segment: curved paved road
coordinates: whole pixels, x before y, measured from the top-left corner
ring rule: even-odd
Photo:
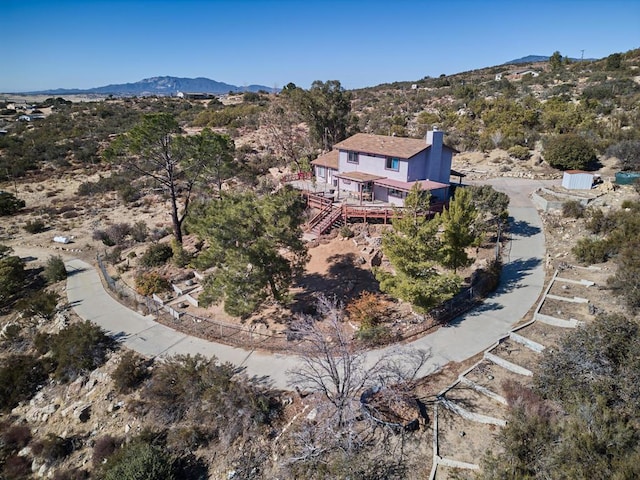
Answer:
[[[542,261],[544,254],[544,238],[539,217],[528,196],[538,187],[552,182],[500,178],[485,182],[510,195],[513,239],[510,245],[499,289],[479,308],[464,315],[452,323],[403,347],[389,347],[368,352],[368,361],[372,361],[393,349],[411,347],[431,350],[431,357],[420,373],[423,377],[450,361],[461,361],[483,351],[509,330],[529,309],[537,300],[544,284],[544,273]],[[201,354],[246,367],[248,374],[259,377],[269,377],[275,387],[288,389],[288,371],[296,366],[298,359],[292,355],[258,353],[211,342],[189,336],[157,323],[150,317],[145,317],[119,304],[103,288],[97,271],[90,265],[78,259],[69,259],[65,263],[70,274],[67,281],[68,300],[80,317],[94,322],[119,339],[129,348],[148,356],[168,356],[178,354]],[[18,255],[22,249],[15,248]]]

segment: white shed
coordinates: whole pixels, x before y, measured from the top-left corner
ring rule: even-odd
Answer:
[[[563,173],[562,187],[569,189],[581,189],[588,190],[592,188],[594,175],[592,173],[579,170],[568,170]]]

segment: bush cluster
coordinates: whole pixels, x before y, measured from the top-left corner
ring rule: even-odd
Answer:
[[[25,207],[25,202],[14,195],[8,192],[4,191],[0,191],[0,216],[5,216],[12,215],[17,212],[21,209]]]
[[[157,243],[149,246],[142,256],[140,260],[141,265],[145,267],[155,267],[164,265],[173,255],[173,250],[170,245],[163,243]]]
[[[28,220],[24,226],[24,230],[28,232],[28,233],[35,234],[43,232],[46,228],[45,222],[40,219],[36,219],[34,220]]]
[[[48,283],[52,284],[67,279],[67,273],[63,259],[59,256],[51,256],[47,261],[43,274]]]
[[[63,381],[72,381],[80,375],[93,370],[102,365],[107,360],[107,354],[115,348],[115,342],[99,327],[87,321],[69,325],[58,333],[51,335],[40,333],[35,337],[35,344],[41,354],[48,353],[48,358],[53,362],[53,373],[56,378]]]
[[[122,356],[119,364],[112,374],[112,379],[114,383],[116,390],[121,393],[128,393],[136,389],[148,377],[147,364],[148,362],[142,357],[134,352],[129,350]]]
[[[155,293],[156,294],[169,290],[170,284],[167,278],[156,272],[140,272],[135,278],[135,283],[136,291],[142,295],[149,296]]]
[[[219,363],[216,358],[206,358],[198,356],[177,356],[157,366],[140,394],[147,407],[152,418],[164,425],[172,425],[182,420],[192,425],[197,425],[203,438],[210,439],[216,438],[223,441],[228,445],[240,437],[250,437],[260,428],[266,425],[280,413],[280,404],[274,392],[240,374],[235,367],[227,363]]]
[[[562,208],[562,213],[564,217],[579,218],[583,218],[585,214],[585,206],[577,200],[570,200],[563,203]]]
[[[24,354],[19,355],[9,355],[0,361],[0,411],[8,412],[20,402],[27,400],[33,396],[41,385],[47,380],[48,374],[48,366],[42,361],[32,355]]]

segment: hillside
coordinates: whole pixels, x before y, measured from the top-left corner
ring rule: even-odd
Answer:
[[[437,478],[475,478],[475,472],[455,470],[451,459],[485,468],[487,478],[514,478],[499,468],[510,464],[501,453],[521,455],[522,477],[587,478],[591,464],[578,456],[583,451],[597,459],[597,479],[622,466],[632,470],[639,438],[636,384],[640,331],[620,320],[615,335],[600,331],[594,349],[584,338],[574,343],[569,328],[531,323],[521,335],[553,351],[558,345],[600,372],[562,370],[548,360],[542,371],[537,363],[548,354],[529,350],[511,339],[495,347],[496,356],[534,372],[560,372],[552,395],[540,401],[535,376],[516,374],[476,357],[443,365],[438,374],[414,381],[406,358],[368,380],[388,383],[384,389],[365,392],[378,402],[372,411],[360,405],[362,389],[354,388],[340,415],[322,392],[278,390],[264,378],[249,377],[243,368],[192,357],[175,357],[165,361],[137,356],[85,325],[66,301],[66,282],[56,277],[49,285],[51,255],[75,256],[94,266],[98,254],[119,286],[118,301],[134,295],[122,285],[154,293],[183,316],[160,315],[159,321],[179,330],[256,351],[274,352],[264,339],[274,332],[283,334],[280,351],[294,352],[306,333],[295,318],[319,326],[319,337],[340,345],[315,298],[322,292],[353,306],[363,290],[373,294],[362,317],[342,317],[350,348],[371,348],[400,339],[403,329],[415,336],[444,327],[427,315],[416,315],[409,304],[382,294],[372,271],[381,258],[381,237],[387,225],[358,223],[307,242],[309,263],[287,293],[291,303],[266,301],[251,315],[230,315],[221,304],[193,305],[169,285],[167,278],[184,291],[202,287],[192,262],[209,246],[188,223],[182,247],[172,240],[168,187],[130,167],[116,138],[140,125],[149,114],[166,113],[178,123],[176,145],[188,148],[187,140],[213,138],[233,148],[229,157],[216,156],[215,174],[178,190],[179,195],[194,190],[194,204],[243,195],[274,199],[285,176],[304,168],[327,146],[329,134],[339,130],[420,137],[435,124],[446,132],[446,143],[458,149],[453,168],[464,173],[467,184],[549,185],[539,195],[552,198],[562,172],[547,161],[549,141],[565,134],[585,140],[598,159],[591,167],[605,180],[590,192],[588,209],[576,204],[541,214],[548,256],[513,265],[507,289],[516,288],[529,265],[543,265],[549,281],[556,269],[569,283],[552,285],[544,302],[524,317],[527,322],[537,313],[597,325],[600,313],[628,315],[635,323],[640,299],[638,284],[640,265],[633,248],[640,232],[638,194],[634,186],[619,187],[608,181],[619,169],[638,169],[640,148],[640,49],[602,59],[551,66],[548,61],[498,66],[450,75],[345,92],[337,82],[322,83],[314,92],[289,87],[279,94],[240,92],[202,100],[156,94],[91,101],[54,94],[50,98],[7,100],[0,105],[0,196],[10,213],[0,218],[0,245],[15,248],[13,253],[0,247],[0,275],[18,272],[18,282],[0,282],[0,478],[53,478],[57,480],[126,478],[126,468],[133,464],[159,472],[156,478],[231,479],[304,478],[428,478],[432,461],[439,462]],[[497,239],[491,230],[480,246],[468,249],[475,263],[458,272],[469,284],[477,270],[495,255]],[[215,225],[247,226],[249,238],[257,236],[256,204],[244,203],[232,220]],[[279,232],[314,215],[308,211],[295,218],[267,203]],[[443,400],[497,421],[489,425],[469,420],[444,407]],[[161,76],[146,81],[165,92],[183,85]],[[517,229],[524,235],[540,234],[538,226],[518,221]],[[505,262],[511,254],[509,232],[501,231]],[[154,312],[149,303],[130,303],[145,316]],[[252,280],[253,265],[243,270],[241,287]],[[359,335],[366,321],[373,324],[373,336]],[[27,205],[10,210],[13,193]],[[547,445],[569,445],[559,457]],[[52,243],[53,236],[67,236],[71,244]],[[489,298],[481,308],[486,313],[497,306]],[[609,432],[619,432],[623,441],[609,441]],[[325,124],[313,124],[318,113],[326,114]],[[239,236],[229,237],[228,249],[240,243]],[[581,378],[580,390],[572,387],[571,378]],[[627,338],[635,338],[630,350],[622,348]],[[472,389],[460,376],[483,387]],[[530,417],[546,428],[525,424]],[[196,216],[212,215],[212,211],[196,210]],[[387,414],[387,423],[370,414]],[[532,453],[519,445],[541,447]],[[495,452],[487,465],[486,448]],[[240,288],[242,300],[252,292]],[[436,427],[435,404],[441,413]],[[584,389],[594,377],[599,383]],[[12,260],[17,253],[26,263]]]

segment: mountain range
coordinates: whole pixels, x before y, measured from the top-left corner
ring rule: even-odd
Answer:
[[[550,60],[550,56],[537,55],[529,55],[524,57],[506,62],[504,65],[524,64],[526,63],[545,62]],[[591,58],[585,59],[569,58],[569,60],[573,62],[584,61],[595,61],[596,59]]]
[[[230,92],[242,92],[247,91],[252,92],[265,91],[269,92],[275,89],[262,85],[250,85],[242,87],[213,80],[204,77],[192,78],[187,78],[168,76],[159,76],[144,79],[133,83],[115,84],[86,89],[54,89],[38,91],[22,92],[26,94],[53,95],[94,94],[99,95],[130,96],[175,96],[178,92],[189,93],[223,94]],[[529,55],[524,57],[506,62],[503,65],[521,64],[548,61],[550,57],[539,55]],[[573,61],[578,61],[581,59],[569,59]],[[595,59],[583,59],[591,61]]]
[[[57,95],[88,94],[124,96],[175,96],[178,92],[189,93],[197,93],[220,94],[231,92],[242,92],[272,91],[273,88],[261,85],[236,86],[202,77],[194,78],[184,78],[168,76],[161,76],[144,79],[134,83],[114,84],[87,89],[55,89],[40,91],[24,92],[28,94]]]

